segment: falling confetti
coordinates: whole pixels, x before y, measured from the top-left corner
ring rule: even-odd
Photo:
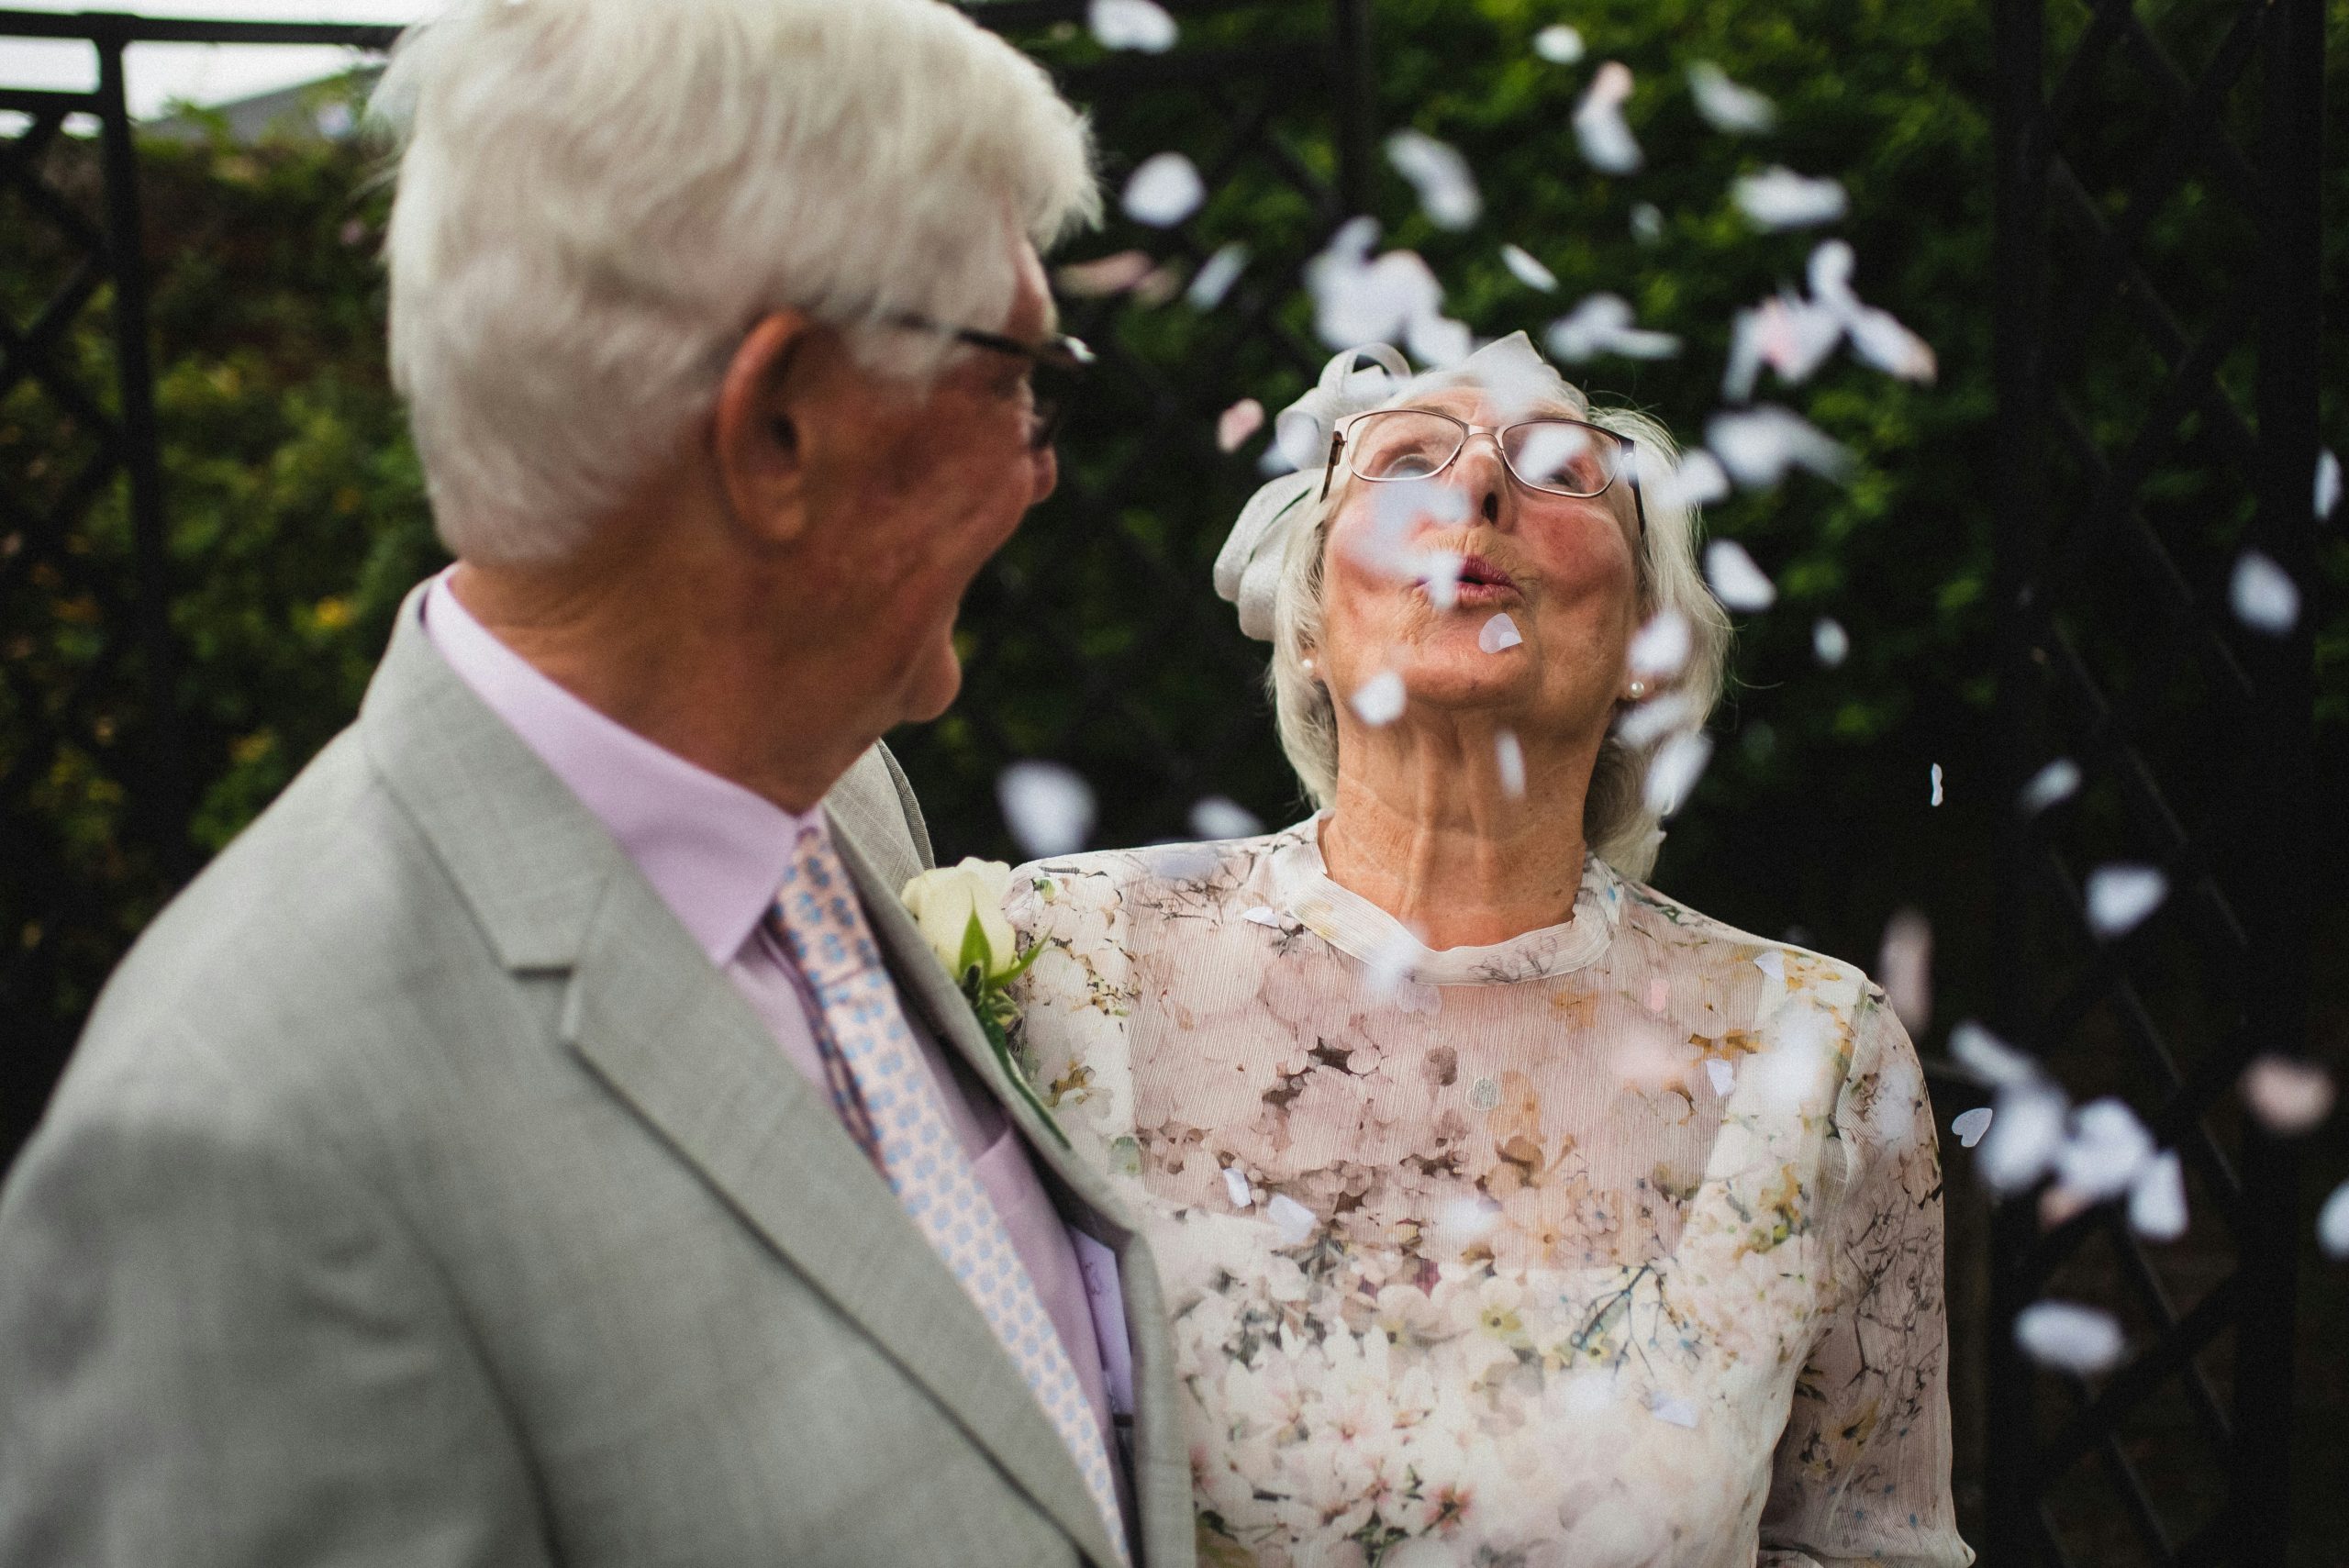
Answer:
[[[1704,717],[1696,700],[1687,692],[1673,692],[1651,697],[1631,706],[1617,722],[1615,733],[1623,745],[1636,749],[1647,746],[1675,730],[1695,727]]]
[[[1412,317],[1406,327],[1405,344],[1412,358],[1426,365],[1445,369],[1464,360],[1474,349],[1473,332],[1465,322],[1430,313]]]
[[[1674,357],[1680,351],[1680,339],[1673,334],[1633,328],[1633,308],[1619,295],[1604,292],[1586,297],[1568,315],[1549,324],[1544,341],[1555,357],[1578,363],[1606,353],[1643,361]]]
[[[1698,1423],[1698,1413],[1693,1402],[1685,1398],[1663,1396],[1660,1393],[1652,1398],[1650,1412],[1657,1419],[1677,1427],[1693,1429]]]
[[[2157,1241],[2176,1241],[2187,1232],[2188,1218],[2182,1163],[2175,1151],[2162,1153],[2147,1162],[2130,1189],[2128,1212],[2130,1224],[2138,1234]]]
[[[1186,294],[1186,302],[1195,309],[1204,312],[1212,310],[1219,305],[1244,271],[1250,257],[1249,248],[1242,242],[1231,241],[1221,246],[1208,257],[1194,276]]]
[[[1649,765],[1644,786],[1644,799],[1648,808],[1661,817],[1670,817],[1686,802],[1709,762],[1713,749],[1711,739],[1700,730],[1684,730],[1668,738],[1658,749]]]
[[[1653,245],[1661,241],[1664,234],[1664,219],[1661,209],[1653,203],[1642,202],[1633,206],[1629,216],[1630,228],[1635,240],[1643,245]]]
[[[1557,285],[1557,279],[1553,271],[1529,252],[1515,244],[1504,244],[1499,254],[1513,276],[1528,286],[1542,292],[1553,292]]]
[[[2240,1089],[2252,1112],[2268,1130],[2281,1137],[2295,1137],[2312,1130],[2329,1117],[2335,1099],[2335,1086],[2330,1074],[2321,1065],[2272,1054],[2264,1054],[2253,1062],[2242,1076]]]
[[[1792,385],[1807,379],[1841,342],[1846,326],[1836,310],[1782,294],[1736,315],[1731,323],[1731,345],[1722,382],[1722,396],[1736,403],[1750,400],[1760,370],[1766,365],[1785,383]]]
[[[1400,717],[1406,706],[1406,690],[1400,675],[1393,671],[1385,671],[1375,676],[1353,695],[1351,705],[1362,722],[1374,728],[1384,727]]]
[[[2329,1195],[2320,1211],[2317,1227],[2319,1243],[2325,1255],[2335,1260],[2349,1258],[2349,1182],[2344,1182]]]
[[[1254,1198],[1246,1176],[1239,1168],[1226,1166],[1221,1173],[1230,1201],[1235,1207],[1246,1208],[1253,1206]]]
[[[2338,506],[2343,491],[2343,468],[2340,459],[2331,449],[2320,450],[2315,472],[2313,492],[2313,513],[2319,521],[2328,519]]]
[[[1514,800],[1523,799],[1526,794],[1525,762],[1521,744],[1513,730],[1500,729],[1496,736],[1496,766],[1497,781],[1505,797]]]
[[[1729,477],[1712,454],[1700,447],[1687,453],[1677,466],[1667,466],[1645,448],[1635,448],[1635,460],[1640,465],[1640,480],[1643,489],[1656,498],[1654,504],[1698,507],[1724,498],[1730,494]]]
[[[1367,997],[1375,1002],[1394,1001],[1407,993],[1424,947],[1417,933],[1408,929],[1393,931],[1365,960],[1362,988]]]
[[[1573,116],[1573,124],[1583,156],[1594,167],[1608,174],[1626,174],[1636,171],[1643,161],[1641,150],[1620,110],[1635,88],[1633,74],[1621,61],[1610,61],[1600,66]]]
[[[1286,929],[1286,922],[1279,913],[1268,906],[1254,906],[1244,911],[1242,917],[1249,922],[1276,929]]]
[[[1478,639],[1479,649],[1484,652],[1493,654],[1521,645],[1523,639],[1512,618],[1505,613],[1498,613],[1490,617],[1480,629]]]
[[[1552,63],[1565,65],[1576,63],[1585,57],[1586,44],[1578,29],[1569,25],[1554,24],[1541,29],[1532,39],[1532,50],[1540,58]]]
[[[1502,1207],[1488,1197],[1454,1199],[1443,1205],[1438,1214],[1438,1228],[1443,1239],[1455,1251],[1464,1251],[1486,1238],[1497,1226],[1503,1215]]]
[[[1198,800],[1191,809],[1188,819],[1191,831],[1201,840],[1217,840],[1252,838],[1264,832],[1264,823],[1252,813],[1225,796],[1212,795]]]
[[[1930,769],[1930,785],[1929,806],[1939,807],[1944,801],[1944,776],[1941,763],[1932,763]]]
[[[1258,400],[1251,397],[1241,399],[1224,410],[1218,419],[1216,439],[1219,450],[1229,453],[1235,450],[1262,427],[1265,418],[1265,411]]]
[[[2077,764],[2068,758],[2058,758],[2044,765],[2025,785],[2021,795],[2019,805],[2025,817],[2034,816],[2068,798],[2078,790],[2083,777]]]
[[[1124,212],[1136,222],[1157,228],[1171,228],[1193,215],[1205,203],[1205,185],[1194,163],[1183,154],[1170,151],[1152,155],[1135,169],[1125,185],[1122,200]]]
[[[1424,212],[1439,228],[1458,231],[1472,227],[1482,212],[1482,201],[1467,161],[1453,146],[1408,127],[1390,135],[1385,146],[1390,163],[1413,185]]]
[[[2117,939],[2133,929],[2154,912],[2168,895],[2168,877],[2156,867],[2131,863],[2114,863],[2099,867],[2088,875],[2086,889],[2087,917],[2093,930],[2102,939]]]
[[[1698,113],[1716,129],[1733,134],[1757,134],[1769,130],[1776,121],[1775,106],[1766,95],[1736,83],[1717,63],[1699,61],[1687,66],[1687,75]]]
[[[2117,1322],[2102,1310],[2081,1304],[2046,1299],[2024,1307],[2015,1318],[2014,1331],[2017,1344],[2037,1362],[2081,1377],[2103,1372],[2121,1360],[2125,1342]]]
[[[1976,1146],[1992,1125],[1994,1114],[1990,1106],[1978,1106],[1959,1114],[1952,1122],[1952,1129],[1957,1136],[1962,1147],[1971,1149]]]
[[[1265,1214],[1277,1229],[1283,1246],[1297,1246],[1308,1240],[1319,1227],[1319,1222],[1313,1211],[1282,1193],[1270,1198],[1265,1206]]]
[[[2067,1104],[2062,1092],[2043,1083],[2014,1084],[2002,1090],[1995,1102],[1993,1121],[1978,1152],[1977,1171],[1987,1186],[1999,1195],[2011,1194],[2031,1186],[2050,1168],[2064,1148]]]
[[[1847,206],[1846,194],[1839,182],[1828,177],[1807,177],[1782,166],[1775,166],[1759,173],[1739,177],[1731,194],[1736,206],[1754,226],[1770,231],[1818,225],[1842,217]]]
[[[1667,681],[1682,673],[1693,649],[1693,628],[1684,614],[1667,606],[1650,618],[1635,634],[1628,646],[1627,662],[1631,673],[1652,683]]]
[[[1708,1060],[1705,1064],[1707,1073],[1717,1096],[1727,1098],[1731,1094],[1735,1084],[1735,1071],[1733,1065],[1728,1062],[1716,1058]]]
[[[1915,908],[1903,908],[1896,912],[1887,924],[1880,947],[1877,978],[1887,993],[1898,1018],[1912,1036],[1921,1033],[1930,1022],[1932,995],[1931,983],[1932,928],[1925,916]]]
[[[2072,1114],[2066,1141],[2055,1159],[2057,1179],[2070,1195],[2088,1203],[2107,1201],[2127,1191],[2156,1152],[2155,1141],[2132,1109],[2120,1099],[2107,1096],[2083,1106]]]
[[[1847,659],[1850,650],[1850,639],[1847,631],[1839,622],[1830,617],[1821,617],[1814,623],[1812,643],[1814,657],[1822,667],[1832,669],[1840,667]]]
[[[2288,636],[2300,617],[2300,595],[2297,584],[2277,562],[2258,550],[2246,550],[2237,561],[2230,583],[2230,601],[2236,617],[2248,627],[2273,637]]]
[[[1063,294],[1075,297],[1106,297],[1131,290],[1158,268],[1156,260],[1141,250],[1127,250],[1097,260],[1065,265],[1056,270],[1055,282]]]
[[[1166,51],[1177,42],[1178,29],[1174,19],[1152,0],[1092,0],[1088,11],[1088,25],[1096,39],[1106,48],[1155,53]]]
[[[1097,811],[1093,789],[1073,770],[1052,762],[1023,761],[1007,767],[997,780],[997,801],[1011,834],[1030,859],[1047,859],[1081,850],[1091,831]]]
[[[1448,612],[1456,606],[1460,575],[1465,565],[1464,558],[1452,551],[1433,551],[1419,554],[1415,574],[1418,582],[1425,589],[1431,605],[1439,611]]]
[[[1405,335],[1411,322],[1440,316],[1444,292],[1431,268],[1414,251],[1390,251],[1371,261],[1367,250],[1377,236],[1375,220],[1355,219],[1343,226],[1326,249],[1306,264],[1303,280],[1316,305],[1316,331],[1330,347],[1343,349],[1368,342],[1393,341]]]
[[[1734,480],[1747,488],[1766,488],[1777,484],[1790,468],[1801,467],[1829,479],[1840,479],[1849,464],[1849,454],[1839,443],[1787,408],[1765,403],[1749,409],[1718,414],[1707,425],[1707,444]]]
[[[1709,544],[1704,560],[1705,575],[1716,597],[1729,609],[1749,613],[1766,611],[1776,601],[1777,589],[1741,544],[1730,539],[1715,539]]]
[[[1864,361],[1897,378],[1929,384],[1937,379],[1938,359],[1931,346],[1889,313],[1868,306],[1853,315],[1844,324],[1855,351]]]

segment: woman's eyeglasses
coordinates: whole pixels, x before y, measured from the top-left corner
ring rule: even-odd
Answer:
[[[1442,473],[1459,455],[1474,433],[1493,435],[1508,473],[1528,489],[1577,499],[1599,496],[1620,480],[1630,487],[1641,536],[1645,532],[1644,508],[1638,482],[1633,441],[1587,422],[1560,417],[1542,417],[1497,428],[1477,426],[1433,410],[1406,408],[1372,411],[1341,422],[1332,434],[1320,495],[1328,496],[1341,462],[1348,473],[1369,483],[1386,483],[1431,479]]]
[[[1030,364],[1032,398],[1028,442],[1031,450],[1041,451],[1052,444],[1074,389],[1097,356],[1080,339],[1056,332],[1033,344],[1001,334],[974,328],[951,327],[916,314],[893,317],[890,324],[904,329],[931,333],[989,351],[1026,359]]]

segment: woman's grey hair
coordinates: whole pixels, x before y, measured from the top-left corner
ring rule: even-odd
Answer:
[[[1313,803],[1325,809],[1333,803],[1339,770],[1339,739],[1333,698],[1327,686],[1308,673],[1306,661],[1322,635],[1327,528],[1352,490],[1341,483],[1289,531],[1274,603],[1274,653],[1267,677],[1283,749]],[[1690,628],[1690,650],[1684,665],[1647,699],[1675,701],[1684,710],[1675,729],[1701,727],[1722,690],[1731,635],[1730,618],[1707,587],[1698,560],[1698,514],[1666,484],[1651,484],[1642,492],[1647,527],[1637,549],[1636,575],[1642,620],[1669,610],[1679,613]],[[1586,847],[1620,873],[1636,882],[1649,875],[1661,842],[1660,816],[1647,805],[1645,784],[1653,748],[1628,744],[1610,727],[1588,785],[1582,826]],[[1566,385],[1571,414],[1634,441],[1642,475],[1670,475],[1679,463],[1677,445],[1660,421],[1628,408],[1591,408],[1581,391]],[[1442,384],[1475,384],[1472,378],[1434,375],[1408,384],[1380,406],[1401,406]]]
[[[847,330],[861,363],[918,384],[955,351],[942,338],[889,328],[907,314],[958,327],[995,328],[1012,308],[1020,237],[1042,249],[1099,212],[1088,128],[1036,63],[952,6],[930,0],[455,0],[434,19],[403,34],[372,107],[398,140],[397,192],[386,240],[391,369],[409,408],[439,528],[452,551],[479,561],[539,562],[563,558],[705,416],[741,335],[765,313],[793,306]]]

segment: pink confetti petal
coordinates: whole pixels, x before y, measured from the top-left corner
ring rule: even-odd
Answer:
[[[1229,453],[1237,450],[1264,424],[1265,411],[1259,400],[1250,397],[1241,399],[1223,411],[1218,418],[1216,439],[1219,450]]]
[[[1092,261],[1063,265],[1056,270],[1055,280],[1062,293],[1072,297],[1105,297],[1130,291],[1150,275],[1157,265],[1155,260],[1143,250],[1130,249]]]
[[[1932,944],[1932,927],[1923,914],[1912,907],[1898,910],[1887,924],[1881,944],[1877,977],[1902,1024],[1913,1035],[1921,1034],[1930,1022],[1932,1011],[1931,962]]]
[[[2320,1064],[2268,1054],[2255,1059],[2243,1073],[2239,1087],[2253,1113],[2268,1130],[2281,1137],[2296,1137],[2313,1130],[2330,1116],[2335,1098],[2335,1085],[2330,1073]]]

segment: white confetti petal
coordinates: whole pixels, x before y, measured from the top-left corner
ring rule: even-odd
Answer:
[[[1262,404],[1254,398],[1242,398],[1227,408],[1219,417],[1216,435],[1217,446],[1224,452],[1234,451],[1263,426],[1266,415]]]
[[[1232,241],[1220,246],[1201,266],[1191,281],[1186,295],[1187,303],[1197,311],[1209,311],[1219,306],[1244,271],[1250,256],[1250,250],[1243,242]]]
[[[1657,612],[1635,634],[1629,644],[1627,661],[1631,673],[1653,684],[1668,681],[1682,672],[1693,649],[1693,628],[1684,614],[1668,606]]]
[[[1512,800],[1522,799],[1526,793],[1525,762],[1521,744],[1513,731],[1502,728],[1496,736],[1496,763],[1497,782],[1505,796]]]
[[[1668,692],[1659,695],[1653,695],[1631,706],[1618,719],[1614,732],[1623,744],[1636,750],[1654,742],[1675,730],[1692,728],[1704,717],[1695,698],[1686,692]]]
[[[1830,669],[1838,668],[1847,659],[1850,650],[1850,639],[1847,631],[1839,622],[1830,617],[1821,617],[1813,625],[1813,654],[1820,665]]]
[[[1552,63],[1568,65],[1578,62],[1586,53],[1585,41],[1578,29],[1569,25],[1554,24],[1542,28],[1532,39],[1532,50],[1541,58]]]
[[[2300,612],[2300,595],[2297,584],[2277,562],[2258,550],[2246,550],[2237,561],[2231,578],[2230,600],[2235,616],[2251,628],[2276,637],[2287,636],[2298,622]]]
[[[1426,592],[1430,604],[1438,611],[1448,612],[1456,606],[1460,575],[1465,564],[1464,558],[1453,552],[1438,550],[1419,553],[1417,558],[1414,576]]]
[[[2335,1260],[2349,1258],[2349,1182],[2344,1182],[2329,1195],[2320,1211],[2317,1227],[2319,1243],[2325,1255]]]
[[[2030,1187],[2048,1170],[2064,1147],[2067,1103],[2061,1091],[2043,1084],[2020,1084],[2001,1089],[1996,1100],[1994,1119],[1978,1152],[1977,1171],[1987,1185],[2002,1195]]]
[[[1375,676],[1352,695],[1351,704],[1358,717],[1365,724],[1375,728],[1384,727],[1400,717],[1405,708],[1407,695],[1401,676],[1393,671],[1385,671]]]
[[[1245,1208],[1252,1207],[1254,1200],[1247,1177],[1239,1168],[1223,1167],[1221,1173],[1230,1200],[1235,1207]]]
[[[1730,1062],[1715,1058],[1707,1060],[1705,1065],[1707,1073],[1717,1096],[1727,1098],[1732,1091],[1735,1084],[1735,1069]]]
[[[1397,929],[1382,941],[1365,960],[1362,984],[1364,995],[1373,1001],[1385,1002],[1398,999],[1413,985],[1412,973],[1424,950],[1423,944],[1408,929]]]
[[[1732,322],[1731,347],[1722,383],[1723,397],[1740,403],[1751,397],[1760,369],[1766,365],[1785,383],[1792,385],[1808,379],[1832,351],[1846,331],[1844,318],[1834,310],[1782,294],[1738,314]]]
[[[1939,807],[1944,801],[1944,779],[1943,767],[1938,762],[1931,764],[1929,805],[1933,807]]]
[[[1283,1246],[1297,1246],[1308,1240],[1319,1227],[1319,1221],[1313,1211],[1284,1194],[1276,1194],[1267,1201],[1265,1215],[1277,1228]]]
[[[1635,88],[1631,71],[1620,61],[1610,61],[1600,66],[1574,113],[1573,124],[1584,158],[1602,172],[1623,175],[1638,170],[1642,161],[1642,153],[1620,110]]]
[[[2339,504],[2343,491],[2343,466],[2339,458],[2331,449],[2320,450],[2315,472],[2313,492],[2313,508],[2316,518],[2321,521],[2329,518]]]
[[[2294,1137],[2311,1131],[2330,1116],[2335,1098],[2335,1086],[2330,1073],[2320,1064],[2265,1053],[2251,1063],[2241,1078],[2240,1088],[2252,1112],[2269,1131],[2282,1137]]]
[[[2017,1345],[2042,1364],[2083,1377],[2107,1370],[2121,1359],[2126,1346],[2119,1325],[2107,1312],[2080,1304],[2049,1299],[2032,1304],[2016,1316],[2014,1329]]]
[[[1170,50],[1178,39],[1178,28],[1174,18],[1152,0],[1092,0],[1088,9],[1088,23],[1095,37],[1105,48],[1155,53]]]
[[[1848,205],[1842,184],[1830,177],[1806,177],[1782,166],[1775,166],[1757,174],[1741,176],[1733,185],[1732,197],[1741,211],[1758,228],[1773,230],[1807,227],[1842,217]]]
[[[1481,651],[1490,655],[1522,644],[1523,639],[1512,618],[1505,613],[1496,613],[1479,630],[1478,644]]]
[[[1649,765],[1644,785],[1644,804],[1658,816],[1667,817],[1675,814],[1687,799],[1709,760],[1713,748],[1711,739],[1701,731],[1684,730],[1668,738],[1658,749]]]
[[[1963,1066],[1991,1084],[2005,1086],[2038,1083],[2043,1076],[2035,1060],[2009,1044],[1973,1019],[1965,1019],[1954,1026],[1948,1044],[1951,1054]]]
[[[1667,467],[1644,447],[1635,448],[1635,460],[1640,463],[1640,484],[1654,497],[1651,505],[1698,507],[1725,498],[1730,493],[1729,478],[1717,459],[1701,446],[1687,452],[1676,467]]]
[[[2024,786],[2019,804],[2025,816],[2033,816],[2068,798],[2076,792],[2083,781],[2079,766],[2069,758],[2058,758],[2044,765]]]
[[[1171,228],[1196,213],[1207,197],[1204,183],[1194,163],[1183,154],[1170,151],[1152,155],[1135,169],[1125,185],[1122,200],[1123,209],[1131,219],[1151,227]]]
[[[1210,795],[1197,802],[1190,810],[1188,820],[1190,828],[1200,840],[1218,840],[1252,838],[1264,832],[1264,823],[1253,814],[1223,795]]]
[[[1736,83],[1716,63],[1697,61],[1688,66],[1687,73],[1696,105],[1703,117],[1717,129],[1732,134],[1756,134],[1769,130],[1776,121],[1775,106],[1766,95]]]
[[[1439,1209],[1438,1229],[1440,1239],[1454,1251],[1461,1251],[1484,1240],[1497,1227],[1503,1213],[1501,1207],[1491,1199],[1481,1197],[1451,1200]]]
[[[1992,1108],[1987,1106],[1978,1106],[1961,1113],[1953,1119],[1952,1129],[1958,1137],[1962,1147],[1971,1149],[1977,1145],[1992,1125],[1994,1115]]]
[[[1385,147],[1391,164],[1415,187],[1423,211],[1440,228],[1457,230],[1471,228],[1482,212],[1481,197],[1466,160],[1453,146],[1408,127],[1390,135]]]
[[[2088,874],[2086,889],[2087,921],[2098,935],[2110,940],[2132,930],[2157,909],[2166,897],[2170,887],[2165,874],[2156,867],[2129,863],[2114,863],[2099,867]]]
[[[1931,962],[1933,933],[1924,914],[1913,908],[1901,908],[1888,921],[1880,948],[1877,974],[1897,1016],[1912,1035],[1920,1034],[1930,1022],[1932,1008]]]
[[[1342,349],[1368,342],[1395,341],[1412,322],[1441,315],[1443,289],[1423,259],[1409,250],[1390,251],[1373,261],[1359,259],[1340,245],[1347,237],[1342,230],[1338,240],[1307,264],[1303,277],[1316,305],[1316,331],[1329,346]]]
[[[1708,424],[1707,443],[1736,483],[1750,488],[1767,488],[1779,483],[1790,468],[1800,467],[1830,479],[1840,479],[1849,463],[1849,454],[1840,444],[1792,411],[1776,405],[1759,405],[1751,409],[1717,414]]]
[[[1500,252],[1504,262],[1514,276],[1528,286],[1542,292],[1552,292],[1557,287],[1557,278],[1550,269],[1529,252],[1515,244],[1504,244]]]
[[[1642,202],[1631,206],[1629,217],[1630,228],[1635,240],[1642,245],[1653,245],[1661,241],[1664,235],[1665,225],[1662,210],[1653,203]]]
[[[1609,292],[1586,296],[1571,313],[1551,323],[1545,333],[1545,342],[1554,356],[1575,363],[1606,354],[1642,360],[1675,357],[1680,351],[1680,339],[1673,334],[1634,328],[1632,308],[1627,301]]]
[[[2164,1152],[2146,1163],[2131,1187],[2128,1210],[2130,1224],[2138,1234],[2157,1241],[2173,1241],[2182,1237],[2188,1229],[2188,1216],[2181,1160],[2175,1151]]]
[[[1693,1402],[1685,1398],[1664,1396],[1659,1394],[1651,1399],[1650,1412],[1657,1419],[1675,1426],[1692,1429],[1698,1425],[1698,1412]]]
[[[1244,911],[1242,917],[1249,922],[1275,929],[1285,929],[1286,922],[1279,913],[1268,906],[1254,906]]]
[[[2104,1202],[2128,1190],[2146,1163],[2157,1153],[2154,1139],[2132,1108],[2121,1100],[2107,1095],[2074,1111],[2067,1138],[2054,1162],[2057,1178],[2069,1194],[2087,1202]]]
[[[997,802],[1013,837],[1029,859],[1049,859],[1081,850],[1092,829],[1096,814],[1095,795],[1089,784],[1072,769],[1051,762],[1023,761],[1007,767],[997,780]]]
[[[1411,318],[1405,328],[1405,345],[1412,358],[1428,366],[1442,369],[1458,364],[1475,350],[1473,332],[1465,322],[1425,312]]]
[[[1927,384],[1937,380],[1938,358],[1929,344],[1887,312],[1869,306],[1857,312],[1846,323],[1854,351],[1865,362],[1897,378]]]
[[[1768,609],[1776,600],[1776,588],[1746,550],[1733,539],[1716,539],[1708,544],[1704,562],[1706,578],[1718,600],[1731,610],[1754,613]]]

